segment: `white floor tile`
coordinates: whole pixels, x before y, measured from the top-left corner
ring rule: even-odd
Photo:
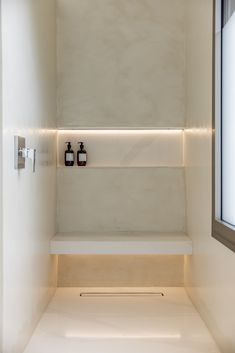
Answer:
[[[208,330],[182,288],[151,288],[147,290],[162,291],[165,297],[152,296],[102,297],[80,297],[80,291],[97,291],[97,289],[71,288],[59,288],[56,293],[48,308],[42,318],[24,353],[124,353],[157,353],[220,353]],[[139,290],[131,288],[121,290]]]

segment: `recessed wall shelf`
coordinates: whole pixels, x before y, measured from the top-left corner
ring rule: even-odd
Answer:
[[[88,232],[80,232],[78,233],[58,233],[51,241],[51,254],[81,254],[85,255],[92,254],[111,254],[116,255],[134,254],[138,255],[139,254],[145,255],[156,254],[188,255],[192,254],[192,241],[185,233],[165,233],[143,232],[106,232],[102,233]]]
[[[184,134],[182,129],[176,129],[132,130],[87,130],[58,130],[57,146],[58,154],[57,164],[64,167],[64,152],[66,147],[65,142],[70,141],[75,152],[75,160],[78,147],[78,141],[83,141],[87,152],[87,165],[91,167],[95,166],[113,166],[117,167],[128,166],[132,167],[159,166],[172,167],[179,166],[183,166],[184,162],[183,151],[183,140]]]

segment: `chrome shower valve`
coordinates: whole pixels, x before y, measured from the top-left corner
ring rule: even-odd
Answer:
[[[36,149],[33,149],[25,147],[25,139],[24,137],[16,136],[14,137],[15,145],[15,150],[14,148],[15,156],[15,169],[24,169],[25,167],[25,161],[26,159],[30,159],[32,162],[32,171],[35,172],[36,160]]]
[[[21,148],[23,149],[19,149],[19,156],[26,159],[27,158],[31,160],[32,162],[32,168],[33,172],[35,172],[36,156],[36,149],[26,148]]]

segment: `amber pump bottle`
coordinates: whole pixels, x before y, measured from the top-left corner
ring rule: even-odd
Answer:
[[[67,150],[65,152],[64,156],[64,160],[65,166],[73,166],[74,164],[74,152],[71,147],[71,142],[65,142],[67,145]]]
[[[84,148],[84,143],[82,142],[78,142],[79,145],[80,143],[80,148],[77,153],[77,165],[80,166],[86,166],[87,160],[87,153],[85,149]]]

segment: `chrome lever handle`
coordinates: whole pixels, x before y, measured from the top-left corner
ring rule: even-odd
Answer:
[[[19,156],[21,157],[30,159],[32,162],[32,171],[35,172],[36,168],[36,149],[24,148],[20,149],[19,150]]]
[[[36,149],[27,149],[28,151],[27,158],[31,159],[32,163],[32,169],[33,173],[35,173],[36,167]]]

